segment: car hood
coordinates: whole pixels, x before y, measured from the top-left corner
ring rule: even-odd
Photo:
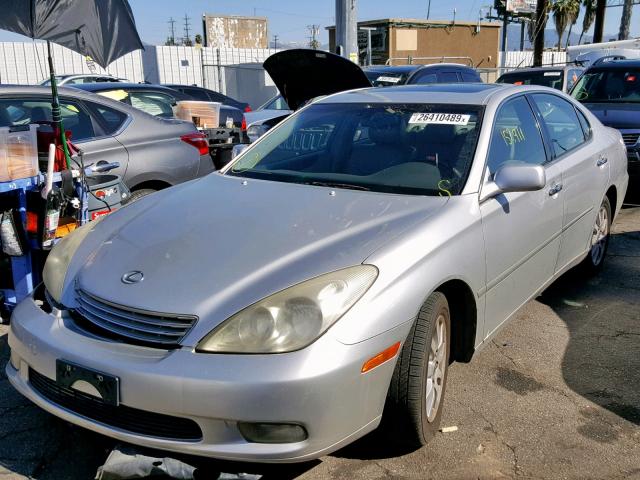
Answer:
[[[372,85],[360,67],[353,62],[337,55],[322,51],[307,49],[292,49],[275,53],[265,60],[263,66],[270,76],[284,99],[293,110],[297,110],[305,103],[313,98],[352,89],[371,87]]]
[[[67,274],[62,300],[65,305],[73,307],[76,287],[112,303],[144,310],[167,313],[196,315],[201,319],[193,333],[184,342],[196,341],[218,324],[241,309],[275,292],[321,274],[362,263],[369,255],[407,229],[431,215],[447,203],[447,198],[397,195],[337,189],[322,187],[257,180],[212,174],[204,178],[148,196],[112,214],[97,224],[74,255]],[[124,284],[121,278],[130,271],[143,271],[144,280],[136,284]]]
[[[604,125],[618,129],[640,129],[640,103],[635,104],[631,103],[584,103],[585,107],[589,109]]]

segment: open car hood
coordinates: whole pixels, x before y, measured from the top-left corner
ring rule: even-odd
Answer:
[[[293,49],[279,52],[266,59],[263,65],[290,108],[296,110],[313,98],[352,89],[371,87],[372,85],[360,67],[351,61],[340,56],[323,51],[307,49]]]

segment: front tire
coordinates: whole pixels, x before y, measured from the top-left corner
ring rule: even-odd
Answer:
[[[394,371],[387,397],[383,421],[383,429],[392,430],[397,441],[416,448],[426,444],[437,432],[440,424],[449,363],[451,322],[449,307],[445,295],[440,292],[434,292],[424,303],[403,347]]]
[[[605,196],[596,216],[596,219],[593,226],[589,253],[582,263],[582,268],[587,274],[594,275],[598,273],[602,270],[609,243],[610,231],[612,220],[612,211],[609,199]]]

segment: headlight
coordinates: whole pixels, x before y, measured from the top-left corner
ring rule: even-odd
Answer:
[[[84,238],[91,232],[93,228],[103,217],[98,217],[97,219],[78,228],[66,236],[58,243],[54,247],[49,254],[43,270],[43,280],[46,288],[53,299],[57,302],[61,302],[62,291],[68,267],[71,260]]]
[[[288,352],[300,349],[310,344],[320,336],[358,301],[376,279],[378,271],[376,267],[369,265],[359,265],[323,275],[301,283],[270,296],[246,308],[228,319],[203,339],[197,347],[197,351],[206,352],[247,353],[277,353]]]

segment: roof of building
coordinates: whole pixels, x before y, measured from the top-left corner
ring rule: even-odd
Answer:
[[[430,26],[438,27],[447,26],[475,26],[480,25],[481,27],[500,28],[502,23],[496,22],[491,22],[483,21],[479,22],[459,21],[452,22],[451,20],[431,20],[407,18],[387,18],[385,19],[378,19],[362,21],[358,21],[358,26],[376,25],[385,24],[415,26],[413,27],[427,28]],[[335,25],[326,27],[327,30],[336,29]]]

